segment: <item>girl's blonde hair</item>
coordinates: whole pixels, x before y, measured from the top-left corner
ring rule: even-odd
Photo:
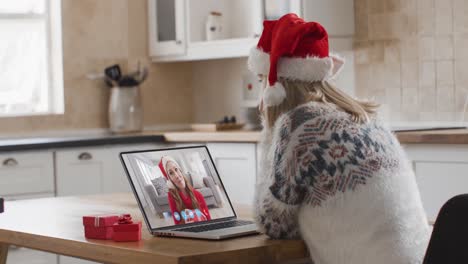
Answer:
[[[286,98],[281,104],[264,108],[263,111],[264,118],[268,126],[272,127],[280,115],[289,111],[302,104],[312,101],[335,105],[352,116],[353,121],[362,123],[369,122],[370,116],[375,114],[379,105],[372,102],[360,101],[355,99],[339,89],[333,84],[327,81],[312,82],[312,83],[303,81],[280,78],[279,80],[284,87],[286,92]],[[267,78],[265,75],[263,80],[267,83]],[[266,89],[271,89],[267,87]]]

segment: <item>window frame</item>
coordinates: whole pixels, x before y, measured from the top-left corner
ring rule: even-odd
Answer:
[[[48,80],[48,85],[47,89],[48,105],[47,110],[42,112],[0,113],[0,118],[6,117],[27,116],[49,115],[58,114],[64,114],[64,92],[63,69],[62,31],[61,0],[44,0],[45,4],[44,13],[40,14],[36,13],[0,13],[0,19],[15,20],[27,19],[44,20],[45,24],[46,44],[46,53],[47,67],[46,72]]]

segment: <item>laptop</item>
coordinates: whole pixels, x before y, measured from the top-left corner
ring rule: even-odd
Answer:
[[[209,152],[207,146],[191,146],[185,147],[127,152],[120,153],[120,158],[124,167],[133,191],[148,228],[153,235],[164,236],[183,237],[216,240],[258,233],[255,222],[238,219],[222,181]]]

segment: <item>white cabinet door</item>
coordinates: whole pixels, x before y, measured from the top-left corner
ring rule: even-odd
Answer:
[[[414,168],[424,207],[428,216],[429,220],[435,220],[440,209],[447,200],[459,194],[468,193],[468,146],[458,145],[406,145],[405,148],[412,163]]]
[[[209,143],[207,146],[211,154],[221,179],[231,200],[232,203],[253,205],[256,177],[256,144],[240,143]]]
[[[54,189],[53,152],[42,151],[40,152],[16,152],[0,154],[0,196],[4,196],[41,193],[53,193]]]
[[[126,174],[119,157],[120,152],[161,148],[164,145],[155,143],[147,143],[143,144],[139,144],[119,145],[110,147],[106,146],[90,148],[81,148],[56,151],[56,166],[57,188],[57,196],[97,194],[102,193],[131,192],[131,190]]]
[[[186,51],[185,28],[185,0],[148,0],[149,38],[150,56],[184,55]]]
[[[92,148],[79,148],[81,149],[61,150],[56,151],[56,167],[57,195],[62,196],[79,195],[96,194],[101,193],[103,188],[102,177],[104,172],[105,162],[107,159],[108,151],[104,148],[100,149]]]
[[[12,246],[10,246],[7,257],[7,264],[57,264],[57,255],[46,252]]]

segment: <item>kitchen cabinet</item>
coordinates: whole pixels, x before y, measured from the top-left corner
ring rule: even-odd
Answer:
[[[274,1],[266,0],[238,0],[234,1],[228,0],[148,0],[149,45],[150,55],[155,62],[173,61],[184,61],[225,58],[242,57],[248,56],[250,50],[257,42],[262,30],[262,24],[266,11],[270,12],[278,6],[282,7],[276,13],[280,15],[292,12],[301,14],[301,0],[293,0],[280,4]],[[222,14],[222,39],[206,41],[205,24],[208,16],[213,10]],[[270,3],[268,7],[265,3]]]
[[[149,29],[150,51],[151,56],[174,55],[184,55],[186,46],[184,21],[185,11],[185,0],[152,0],[148,2]]]
[[[56,264],[58,261],[58,256],[55,254],[24,248],[14,246],[10,246],[8,253],[7,260],[6,264],[22,264],[26,263],[31,264]]]
[[[257,161],[256,144],[246,143],[208,143],[207,145],[222,181],[230,198],[232,203],[252,205],[254,197],[257,168]]]
[[[54,177],[53,156],[52,152],[46,151],[37,151],[24,153],[16,152],[0,154],[0,196],[6,196],[30,194],[50,193],[54,193]]]
[[[81,148],[65,150],[56,150],[56,157],[57,196],[80,195],[120,192],[132,192],[127,177],[119,158],[119,153],[126,151],[150,149],[154,149],[162,146],[161,144],[157,144],[147,143],[149,144],[125,145],[109,147]]]
[[[404,146],[407,153],[412,163],[415,173],[423,204],[429,219],[430,220],[435,220],[440,209],[447,200],[459,194],[468,193],[468,145],[445,145],[416,144]]]

